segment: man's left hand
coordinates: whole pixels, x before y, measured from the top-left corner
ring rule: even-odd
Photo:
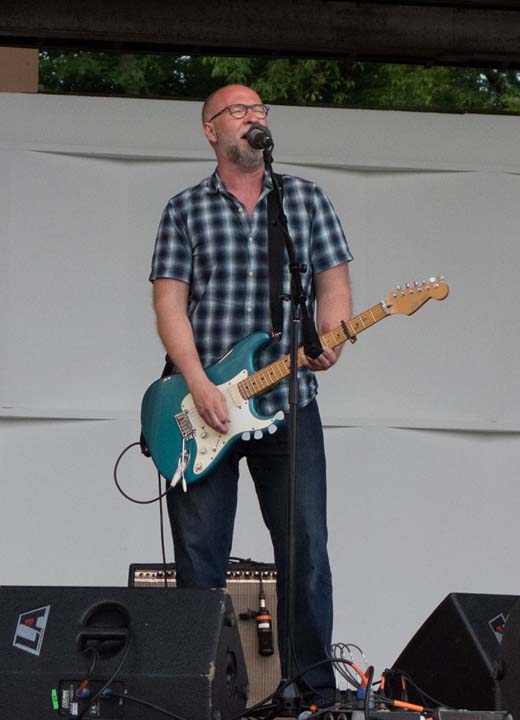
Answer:
[[[339,349],[323,348],[323,352],[315,359],[309,358],[308,356],[304,356],[304,366],[316,372],[326,370],[333,366],[337,361],[339,357]]]

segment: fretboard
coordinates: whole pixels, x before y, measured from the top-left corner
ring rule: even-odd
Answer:
[[[290,358],[288,354],[264,367],[238,383],[238,387],[241,395],[245,399],[249,399],[265,392],[270,389],[290,374]],[[330,348],[335,348],[386,317],[383,305],[379,303],[321,336],[320,340],[323,347]],[[298,367],[302,366],[304,359],[303,346],[298,349]],[[347,333],[343,327],[346,326]]]

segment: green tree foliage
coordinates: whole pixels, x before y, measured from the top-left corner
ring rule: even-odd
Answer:
[[[357,107],[401,109],[421,109],[452,112],[520,112],[520,72],[450,67],[429,67],[414,65],[351,62],[343,60],[293,59],[244,61],[240,58],[223,58],[215,57],[204,60],[213,68],[213,75],[225,83],[227,78],[240,75],[241,81],[254,87],[267,102],[317,104]]]
[[[148,55],[114,54],[102,52],[97,53],[84,51],[65,52],[58,50],[40,52],[39,75],[39,92],[48,92],[102,95],[117,95],[149,98],[154,97],[204,97],[219,86],[219,81],[212,78],[211,71],[202,58],[173,55]]]
[[[520,112],[520,72],[483,69],[352,62],[348,60],[296,58],[286,59],[182,56],[174,55],[122,55],[79,51],[67,53],[55,50],[40,53],[40,92],[123,95],[138,97],[189,98],[203,98],[222,85],[229,83],[241,83],[254,87],[266,102],[288,104],[310,104],[388,109],[411,109],[453,112]]]

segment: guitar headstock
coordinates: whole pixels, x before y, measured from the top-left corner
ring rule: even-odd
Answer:
[[[437,277],[439,278],[431,277],[420,284],[417,281],[412,284],[408,283],[403,287],[398,285],[395,291],[388,294],[384,301],[386,311],[390,314],[401,314],[410,315],[414,313],[432,297],[438,300],[444,300],[448,295],[449,289],[442,276]]]

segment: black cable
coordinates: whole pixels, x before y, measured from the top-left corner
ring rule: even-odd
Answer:
[[[274,692],[259,703],[247,709],[248,714],[260,708],[264,704],[275,697],[287,687],[295,682],[306,673],[318,666],[328,663],[338,663],[352,666],[354,662],[341,658],[329,658],[315,663],[309,666],[302,672],[287,680],[277,688]],[[371,670],[371,678],[368,679],[365,691],[365,703],[369,697],[369,691],[372,685],[374,669],[371,665],[367,672]],[[421,689],[409,677],[407,673],[397,670],[393,670],[389,672],[401,673],[420,693]],[[376,699],[383,704],[393,705],[394,700],[380,696]],[[444,704],[441,703],[426,693],[423,694],[432,701],[440,706],[450,708]],[[327,712],[327,707],[312,714],[312,718],[316,717]],[[246,715],[244,713],[233,717],[229,720],[238,720]],[[424,707],[425,712],[434,712],[433,708]]]
[[[356,648],[364,658],[363,652],[360,647],[352,643],[342,643],[338,642],[333,644],[331,647],[330,659],[343,659],[343,651],[346,650],[352,658],[350,651],[350,647]],[[346,668],[334,668],[341,676],[345,680],[353,686],[358,689],[361,687],[361,682]],[[335,654],[339,651],[339,655]]]
[[[97,649],[101,643],[97,643],[96,645],[92,645],[87,647],[83,650],[81,654],[85,654],[89,652],[93,653],[93,657],[87,671],[86,678],[88,680],[90,680],[94,673],[96,668],[97,663],[100,659],[99,653]]]
[[[130,647],[130,643],[131,637],[129,628],[129,633],[124,645],[122,657],[114,672],[110,678],[105,684],[94,696],[80,713],[77,717],[77,720],[81,720],[90,708],[99,698],[108,687],[116,678],[120,671],[127,657]]]
[[[147,707],[174,719],[177,720],[186,720],[186,719],[150,702],[141,698],[121,693],[117,693],[109,690],[105,693],[105,697],[113,697],[122,699],[125,701],[133,702],[140,705]]]
[[[328,661],[332,663],[337,662],[344,663],[353,667],[354,663],[343,658],[337,658],[332,656],[326,660],[309,667],[304,670],[300,675],[304,675],[309,670],[317,665]],[[315,688],[307,681],[305,681],[309,690],[321,698],[329,701],[331,706],[335,702]],[[355,676],[347,672],[349,680],[354,687],[361,687],[361,683],[356,680]],[[293,654],[293,657],[297,670],[299,670],[296,657]],[[294,647],[292,646],[293,651],[294,653]]]
[[[352,661],[342,658],[329,658],[317,662],[311,665],[306,668],[301,672],[295,676],[294,676],[292,680],[285,683],[283,689],[289,685],[295,682],[302,677],[308,672],[316,667],[320,666],[324,664],[329,663],[333,664],[335,663],[344,664],[352,667],[355,665]],[[316,691],[318,695],[319,695],[330,702],[329,708],[334,705],[334,701],[330,701],[330,698],[327,697]],[[309,684],[308,687],[312,687]]]
[[[113,476],[115,484],[119,492],[128,500],[136,504],[145,505],[160,501],[169,491],[169,487],[167,487],[164,493],[158,495],[160,496],[147,500],[139,500],[128,495],[120,486],[117,476],[118,467],[121,460],[128,450],[135,446],[140,446],[140,442],[136,442],[129,445],[121,452],[114,465]]]
[[[272,700],[279,694],[280,690],[286,689],[284,688],[290,684],[289,680],[281,685],[274,691],[254,705],[247,708],[241,713],[228,719],[231,720],[239,720],[242,718],[252,716],[257,712],[255,711],[261,711],[267,708],[268,702]]]
[[[434,698],[416,684],[410,676],[407,680],[417,691],[421,696],[422,699],[427,699],[437,706],[446,708],[450,710],[450,706]]]
[[[168,588],[167,577],[167,566],[165,545],[163,507],[162,501],[169,491],[168,485],[163,493],[162,490],[161,475],[158,471],[158,496],[152,499],[146,500],[139,500],[130,496],[120,486],[117,475],[119,464],[126,452],[133,447],[142,445],[139,441],[129,445],[121,452],[114,465],[113,476],[115,484],[119,492],[128,500],[137,504],[144,505],[151,504],[155,502],[159,502],[160,524],[161,547],[162,555],[162,562],[164,574],[164,585]]]
[[[327,663],[341,663],[352,666],[354,662],[341,658],[327,658],[311,665],[291,678],[287,679],[277,687],[275,691],[274,691],[256,704],[246,709],[244,712],[230,718],[228,720],[238,720],[264,708],[269,701],[275,698],[288,687],[302,677],[308,672],[316,667],[320,666]],[[334,705],[333,701],[330,705]]]
[[[168,587],[167,570],[166,553],[165,546],[164,523],[163,504],[163,499],[161,478],[161,474],[158,472],[159,509],[160,519],[160,531],[161,543],[162,559],[164,578],[164,585],[166,588]]]
[[[412,678],[406,671],[395,668],[389,669],[385,669],[385,673],[393,674],[404,677],[406,681],[414,687],[420,695],[422,700],[427,699],[439,707],[444,707],[450,709],[450,707],[444,703],[438,700],[430,695],[416,684]]]
[[[109,689],[108,688],[104,694],[105,697],[115,697],[123,700],[123,701],[127,700],[148,707],[176,720],[187,720],[181,716],[175,714],[168,710],[143,699],[133,696],[121,693],[117,693]],[[257,718],[256,714],[251,714],[251,708],[247,708],[241,716],[236,716],[237,718],[250,717],[255,718],[255,720],[263,720]],[[274,717],[277,711],[277,706],[268,706],[260,709],[265,710],[269,710],[273,713],[272,717]]]
[[[277,717],[279,709],[279,704],[266,704],[264,707],[260,708],[252,713],[250,712],[250,708],[247,708],[243,717],[250,718],[253,720],[270,720],[273,718]]]
[[[356,649],[363,658],[366,663],[366,657],[361,647],[358,645],[354,643],[336,643],[336,645],[347,648],[347,649],[350,653],[350,648],[352,648]]]

